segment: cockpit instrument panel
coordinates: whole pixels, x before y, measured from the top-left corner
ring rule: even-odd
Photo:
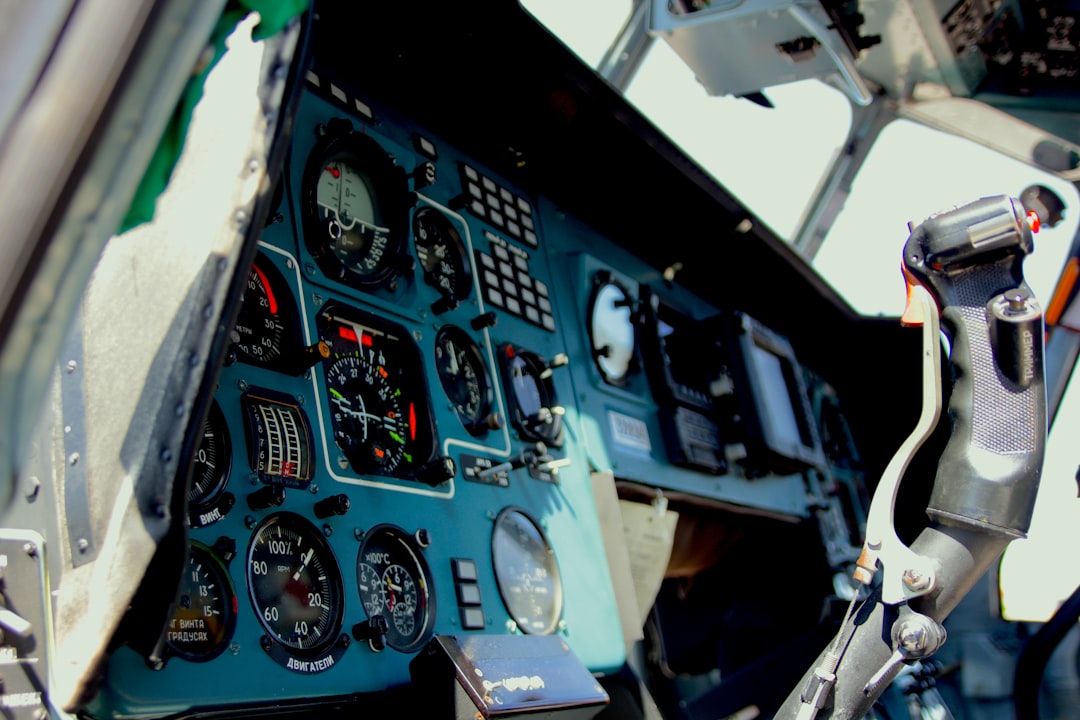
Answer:
[[[322,65],[318,49],[301,95],[276,207],[242,285],[242,301],[192,470],[188,506],[191,546],[184,582],[163,635],[167,649],[153,667],[132,647],[120,647],[111,658],[93,713],[143,717],[264,704],[269,682],[276,702],[298,704],[408,685],[410,660],[436,635],[556,635],[593,673],[613,673],[625,662],[625,647],[610,576],[590,476],[609,469],[619,481],[789,519],[809,517],[806,474],[824,463],[794,351],[761,325],[750,329],[768,342],[740,353],[747,367],[719,362],[732,340],[715,319],[733,311],[699,297],[564,207],[524,167],[473,155],[457,140]],[[733,417],[749,418],[757,410],[754,433]]]

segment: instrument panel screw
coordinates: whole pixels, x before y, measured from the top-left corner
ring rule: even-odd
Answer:
[[[331,537],[333,534],[333,529],[331,525],[325,522],[322,527],[322,531],[325,537]]]
[[[77,368],[78,363],[74,360],[69,360],[66,364],[66,371],[70,374],[74,372]]]
[[[912,568],[908,568],[904,572],[902,577],[903,581],[908,588],[913,591],[919,592],[929,589],[931,582],[931,576],[923,574],[917,570]]]
[[[252,515],[246,515],[244,521],[244,523],[248,530],[253,529],[256,524],[256,518]]]
[[[309,487],[309,491],[313,494],[317,494],[319,491],[319,487],[317,483],[312,483]]]
[[[357,541],[361,541],[364,537],[366,533],[364,529],[358,527],[354,529],[354,537]]]
[[[240,650],[240,645],[234,642],[230,644],[229,649],[234,656],[239,654]]]
[[[237,386],[240,391],[246,391],[248,386],[246,380],[241,379],[237,381]]]
[[[425,528],[418,528],[415,533],[414,536],[417,543],[421,548],[428,548],[431,544],[431,539],[429,531]]]
[[[24,552],[31,558],[36,558],[38,554],[37,547],[32,543],[26,542],[23,547]]]
[[[496,513],[492,510],[488,510],[485,514],[487,518],[488,519],[494,521],[496,518]]]
[[[85,553],[89,548],[89,542],[84,538],[79,538],[76,543],[78,550],[81,554]]]

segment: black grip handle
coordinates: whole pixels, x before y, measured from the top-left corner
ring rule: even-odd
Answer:
[[[953,430],[941,458],[927,513],[940,521],[1013,537],[1024,537],[1030,524],[1045,448],[1047,417],[1043,362],[1043,323],[1041,310],[1023,278],[1022,262],[1033,249],[1032,231],[1019,201],[1004,196],[986,198],[934,215],[913,230],[904,248],[904,264],[911,275],[931,291],[941,311],[942,326],[949,339],[953,384],[948,410]]]

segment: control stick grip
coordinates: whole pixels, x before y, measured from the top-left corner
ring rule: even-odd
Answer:
[[[929,288],[941,313],[942,327],[949,338],[952,387],[948,410],[953,429],[940,461],[927,513],[939,521],[1014,538],[1025,536],[1031,520],[1045,447],[1047,417],[1043,360],[1043,321],[1041,309],[1023,278],[1022,262],[1033,249],[1032,229],[1019,202],[1006,196],[982,199],[939,213],[913,229],[904,249],[904,265],[911,278]]]

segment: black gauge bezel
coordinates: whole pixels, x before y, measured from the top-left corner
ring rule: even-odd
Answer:
[[[498,353],[509,418],[511,423],[522,440],[535,442],[540,441],[552,447],[562,447],[562,415],[554,410],[557,406],[557,394],[546,363],[534,352],[507,343],[499,346]],[[540,399],[540,408],[547,408],[552,411],[550,422],[536,423],[522,407],[514,380],[516,367],[520,367],[535,383]]]
[[[524,508],[509,506],[502,509],[493,523],[491,544],[492,554],[492,565],[497,587],[503,603],[510,617],[523,633],[538,635],[550,635],[557,630],[561,619],[564,605],[564,595],[561,575],[554,549],[540,524]],[[500,553],[498,539],[500,531],[505,523],[510,522],[512,518],[520,518],[531,526],[539,537],[549,562],[544,564],[544,569],[551,575],[554,588],[554,602],[551,612],[544,619],[544,627],[538,630],[528,622],[524,623],[518,618],[524,614],[520,606],[519,594],[509,591],[511,569],[505,564],[506,560]]]
[[[235,340],[229,348],[236,361],[290,375],[294,366],[293,353],[303,345],[300,324],[300,317],[292,290],[282,273],[266,254],[258,252],[249,271],[235,328]],[[269,348],[270,354],[259,355],[246,348],[247,343],[242,342],[240,329],[253,313],[251,303],[258,302],[251,293],[252,275],[259,279],[268,292],[268,310],[277,320],[279,329]],[[257,328],[258,323],[248,323],[253,326],[249,331],[256,339],[267,327]]]
[[[449,386],[459,380],[445,374],[443,365],[437,355],[434,360],[440,384],[451,403],[452,407],[467,431],[474,436],[485,435],[488,429],[487,420],[491,413],[493,402],[493,388],[487,365],[479,344],[463,329],[454,325],[444,325],[437,331],[434,341],[436,354],[446,340],[451,340],[455,346],[463,350],[467,361],[472,368],[480,386],[479,391],[481,396],[478,410],[473,417],[464,411],[460,404],[454,402]]]
[[[598,271],[593,276],[592,289],[586,315],[586,327],[591,355],[594,365],[604,382],[612,386],[623,387],[641,371],[639,356],[639,335],[640,323],[635,311],[637,300],[622,282],[613,277],[609,271]],[[597,304],[604,289],[609,287],[613,288],[621,293],[628,306],[629,322],[633,336],[633,345],[626,369],[620,376],[611,375],[603,366],[603,348],[597,347],[596,332],[596,316]]]
[[[344,590],[340,568],[332,549],[321,531],[305,518],[295,513],[280,511],[267,516],[253,529],[245,556],[245,577],[248,588],[248,597],[260,628],[264,631],[263,649],[277,662],[288,669],[306,674],[326,670],[334,664],[349,643],[348,637],[340,634],[344,609]],[[269,598],[260,596],[253,575],[253,563],[256,559],[257,541],[276,526],[287,526],[296,537],[302,537],[317,553],[325,576],[326,589],[329,596],[327,631],[313,645],[301,647],[284,639],[268,623],[263,614],[269,607]]]
[[[404,265],[402,260],[409,227],[408,216],[413,197],[408,188],[408,181],[403,169],[397,166],[391,156],[370,136],[354,131],[348,120],[337,119],[316,129],[321,134],[306,163],[302,181],[301,206],[303,237],[305,246],[325,276],[361,291],[369,292],[384,286],[399,273]],[[387,232],[387,247],[375,271],[362,273],[345,265],[327,243],[321,241],[325,233],[320,215],[317,195],[319,179],[324,168],[336,161],[345,161],[363,177]]]
[[[324,393],[331,437],[348,461],[352,471],[360,476],[371,475],[416,481],[427,463],[434,458],[439,443],[429,396],[422,353],[411,332],[399,324],[341,303],[333,302],[325,305],[316,320],[320,336],[330,348],[330,356],[322,362]],[[411,406],[416,436],[409,438],[402,452],[412,456],[411,460],[405,458],[390,468],[379,467],[369,455],[370,448],[367,442],[341,444],[350,425],[334,413],[333,386],[329,374],[336,364],[350,357],[357,357],[366,365],[369,360],[359,357],[363,339],[356,334],[357,328],[372,332],[372,343],[378,343],[377,350],[387,356],[385,384],[401,393],[400,402]],[[357,337],[344,339],[342,328]]]
[[[169,655],[191,662],[205,662],[218,658],[230,644],[234,635],[238,610],[237,596],[228,570],[225,565],[212,549],[200,542],[192,540],[189,546],[189,553],[183,576],[165,639],[165,646]],[[223,635],[207,651],[197,652],[182,649],[171,639],[174,631],[184,632],[188,628],[172,626],[185,596],[184,591],[190,579],[191,564],[197,560],[213,575],[214,582],[224,596],[220,611],[222,616]]]
[[[232,445],[230,432],[223,412],[216,399],[212,399],[208,413],[202,429],[201,440],[192,459],[191,477],[187,495],[189,522],[194,527],[203,527],[222,518],[232,506],[234,501],[230,493],[223,492],[231,476],[232,458]],[[205,439],[214,437],[217,446],[214,456],[213,481],[208,487],[199,491],[198,496],[192,496],[196,492],[201,463],[200,455],[204,450]]]
[[[419,630],[402,641],[400,631],[398,631],[392,618],[385,618],[389,629],[383,637],[387,646],[404,653],[415,651],[427,643],[433,633],[436,617],[436,593],[430,569],[422,550],[411,535],[400,527],[390,524],[380,524],[373,527],[365,534],[356,557],[357,591],[364,614],[370,621],[364,596],[359,591],[361,566],[367,564],[378,570],[378,567],[367,562],[367,556],[372,550],[372,546],[378,542],[380,548],[385,549],[385,543],[394,543],[404,548],[411,562],[411,567],[406,567],[418,584],[418,600],[422,593],[423,607],[423,616],[419,623]],[[379,571],[380,578],[384,572]]]
[[[445,214],[433,207],[421,207],[414,213],[412,224],[414,248],[422,270],[425,283],[437,290],[450,310],[468,298],[473,288],[473,279],[469,255],[460,234]],[[453,253],[456,260],[455,272],[460,274],[452,291],[438,284],[436,273],[426,268],[422,252],[420,223],[429,221]]]

